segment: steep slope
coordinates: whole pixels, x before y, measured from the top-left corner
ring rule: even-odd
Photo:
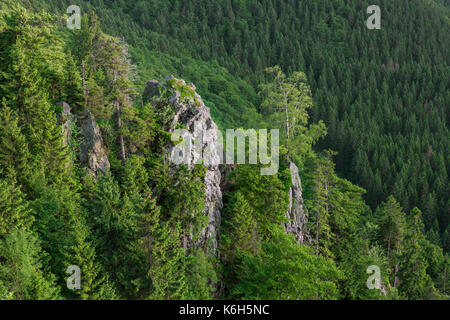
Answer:
[[[278,63],[286,72],[301,70],[307,73],[315,101],[312,117],[313,123],[323,118],[330,132],[318,148],[338,150],[336,161],[339,173],[368,190],[366,199],[373,209],[392,193],[407,211],[417,205],[423,212],[428,236],[436,243],[448,248],[450,240],[448,187],[448,119],[446,107],[449,103],[448,89],[450,17],[448,3],[444,1],[424,0],[413,1],[401,0],[377,2],[382,11],[381,31],[366,29],[367,8],[373,2],[354,0],[312,1],[306,0],[261,1],[201,0],[173,1],[151,0],[134,3],[123,1],[80,1],[80,7],[85,11],[95,9],[108,32],[125,38],[134,48],[134,58],[147,75],[142,80],[152,77],[162,77],[161,70],[195,82],[206,101],[211,102],[212,113],[218,123],[227,127],[271,126],[258,117],[259,123],[250,122],[256,117],[247,103],[257,105],[258,101],[254,92],[266,79],[264,69]],[[229,81],[217,81],[207,72],[208,80],[202,83],[204,76],[196,78],[194,70],[215,69],[214,65],[223,67],[237,85],[232,88]],[[71,1],[32,2],[35,7],[46,8],[63,13]],[[250,112],[252,116],[241,116]],[[222,95],[224,87],[228,92]]]
[[[440,242],[424,232],[423,220],[431,218],[417,207],[407,211],[392,195],[373,211],[363,200],[365,190],[336,175],[333,151],[317,152],[310,147],[325,127],[309,126],[307,111],[293,113],[304,120],[295,127],[296,137],[279,148],[281,158],[295,159],[295,163],[280,160],[277,174],[261,175],[261,165],[218,166],[214,150],[218,150],[215,119],[193,84],[171,77],[161,82],[150,80],[145,93],[133,90],[133,67],[124,41],[103,33],[95,14],[84,15],[81,30],[70,30],[56,23],[60,18],[27,10],[9,1],[0,5],[0,183],[0,296],[24,299],[209,299],[214,298],[255,299],[448,299],[448,258],[434,242]],[[67,266],[79,266],[82,273],[82,290],[66,288]],[[401,63],[388,60],[380,70],[393,82],[402,82]],[[367,266],[379,266],[381,290],[368,290]],[[229,94],[230,85],[212,74],[203,90],[211,83],[219,96]],[[445,88],[443,81],[438,89],[429,83],[425,91],[439,95]],[[240,8],[238,1],[223,2],[229,13]],[[195,164],[196,160],[212,150],[213,155],[206,164]],[[373,78],[357,74],[361,81],[374,88]],[[412,162],[407,173],[412,180],[417,176]],[[432,164],[436,153],[433,145],[427,155]],[[195,144],[187,153],[179,153],[181,146]],[[402,131],[395,126],[387,130],[401,137]],[[354,131],[364,137],[362,128],[356,121]],[[272,128],[259,117],[254,119],[261,126]],[[437,187],[446,176],[437,172]],[[270,90],[279,85],[273,80],[266,89]],[[305,89],[307,103],[311,107],[309,90]],[[114,10],[120,10],[125,3],[118,1]],[[402,187],[399,181],[394,187],[401,195]],[[283,7],[284,2],[277,2],[275,13]],[[186,59],[168,59],[169,64]],[[392,89],[399,96],[403,88]],[[178,157],[185,165],[174,161]],[[422,153],[414,152],[419,160]],[[408,125],[416,123],[412,117]]]

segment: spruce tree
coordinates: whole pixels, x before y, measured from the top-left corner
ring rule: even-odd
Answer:
[[[59,289],[56,285],[54,277],[43,264],[42,258],[45,254],[40,247],[38,239],[33,233],[28,230],[14,228],[4,239],[0,241],[0,256],[2,263],[0,266],[0,281],[8,292],[12,293],[13,297],[18,300],[31,299],[59,299]]]
[[[256,223],[253,210],[240,191],[232,194],[232,197],[227,204],[225,212],[224,230],[221,239],[225,246],[222,252],[225,260],[232,260],[233,255],[240,251],[257,254],[260,246]]]
[[[28,201],[25,199],[20,187],[17,183],[14,172],[11,169],[7,170],[5,178],[0,178],[0,238],[1,239],[10,233],[14,228],[25,229],[29,229],[33,222],[33,218],[31,214]]]
[[[3,168],[5,171],[9,168],[20,174],[19,179],[22,184],[26,184],[30,174],[30,156],[26,139],[24,135],[23,135],[19,126],[17,117],[10,108],[6,104],[4,100],[1,106],[0,104],[0,144],[2,147],[0,150],[0,168]],[[7,172],[3,172],[5,175]]]

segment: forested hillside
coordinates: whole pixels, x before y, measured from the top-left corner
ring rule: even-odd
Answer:
[[[268,79],[263,69],[279,64],[285,72],[305,71],[312,90],[315,106],[311,113],[312,121],[325,120],[329,133],[319,145],[320,149],[330,148],[337,151],[336,162],[338,173],[367,189],[366,200],[373,209],[392,193],[407,211],[418,205],[423,212],[425,225],[433,242],[449,250],[449,232],[448,151],[449,59],[449,7],[434,1],[379,0],[376,4],[382,8],[382,30],[370,30],[366,28],[366,8],[373,3],[369,1],[318,1],[308,0],[264,1],[200,0],[178,1],[120,1],[81,1],[83,9],[96,11],[108,33],[123,37],[136,49],[134,56],[143,77],[141,81],[173,74],[194,82],[213,110],[213,116],[227,128],[236,126],[253,127],[258,125],[251,110],[259,105],[257,97],[258,86]],[[56,1],[33,3],[36,7],[47,8],[64,13],[68,5],[68,1]],[[216,63],[226,69],[221,72]]]
[[[368,1],[346,0],[289,0],[79,1],[82,28],[71,30],[66,27],[68,1],[0,1],[0,299],[430,299],[449,299],[449,232],[448,138],[449,75],[449,7],[441,1],[377,1],[382,10],[381,30],[366,29]],[[170,138],[176,128],[192,129],[192,123],[199,118],[207,125],[221,129],[280,128],[280,164],[275,175],[260,175],[263,165],[175,166],[166,159],[176,144]],[[68,288],[66,268],[75,265],[81,267],[81,288]],[[367,284],[369,265],[381,270],[380,286],[373,290]]]

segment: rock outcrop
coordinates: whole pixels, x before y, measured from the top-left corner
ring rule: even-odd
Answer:
[[[79,119],[80,128],[82,137],[82,143],[80,147],[80,160],[81,164],[88,168],[95,176],[100,172],[103,173],[110,169],[110,165],[99,127],[96,123],[93,114],[87,109],[85,109],[84,114]]]
[[[221,179],[221,174],[219,167],[222,151],[220,147],[222,142],[217,133],[218,127],[212,119],[210,114],[210,110],[205,105],[202,99],[195,91],[195,86],[192,84],[188,84],[183,80],[177,79],[172,76],[168,76],[162,83],[155,80],[150,80],[147,84],[144,94],[146,100],[159,95],[160,92],[166,89],[170,94],[168,101],[169,105],[173,108],[173,117],[169,125],[168,131],[173,133],[178,128],[184,128],[185,134],[180,135],[183,139],[184,144],[190,146],[187,151],[183,156],[184,162],[191,170],[196,163],[202,162],[206,168],[204,179],[205,191],[205,213],[208,217],[208,225],[200,232],[200,237],[195,243],[189,238],[185,246],[190,247],[205,246],[213,252],[217,250],[219,231],[221,220],[221,211],[223,206],[222,199],[222,192],[220,187]],[[174,152],[178,152],[177,147],[171,144],[168,148],[168,154],[172,156]]]
[[[298,167],[294,163],[289,161],[288,164],[290,170],[291,176],[291,182],[292,184],[289,190],[289,207],[286,213],[286,217],[290,221],[284,224],[286,233],[294,235],[295,239],[300,243],[309,242],[309,234],[307,229],[308,213],[306,208],[304,207],[302,193],[302,187],[301,182],[298,171]]]
[[[71,137],[73,126],[76,120],[75,116],[71,113],[71,109],[68,103],[64,102],[59,102],[58,101],[57,106],[62,108],[62,112],[59,114],[57,116],[58,123],[62,126],[62,132],[64,143],[66,146],[70,145]]]
[[[202,163],[207,167],[204,179],[205,189],[205,213],[208,217],[208,224],[201,232],[200,238],[195,243],[190,239],[185,239],[184,246],[189,247],[206,246],[214,252],[217,250],[217,246],[221,220],[222,200],[222,194],[223,188],[227,188],[227,174],[233,170],[233,166],[221,165],[223,154],[222,136],[218,134],[218,127],[212,119],[209,108],[205,106],[201,98],[195,91],[195,86],[182,80],[177,79],[169,75],[163,82],[152,80],[148,81],[144,94],[145,101],[151,100],[156,106],[161,100],[161,94],[165,95],[164,103],[170,105],[172,113],[170,119],[166,119],[166,130],[172,133],[177,133],[182,139],[183,148],[172,144],[168,146],[168,156],[173,160],[175,155],[183,159],[178,163],[183,163],[192,169],[196,163]],[[299,243],[309,242],[307,227],[308,213],[303,203],[302,188],[297,166],[291,162],[287,162],[290,169],[292,185],[289,191],[289,207],[286,213],[286,217],[289,221],[283,225],[286,232],[293,235]]]
[[[100,129],[96,123],[93,114],[86,108],[82,116],[78,116],[71,113],[71,109],[69,104],[63,101],[57,103],[57,106],[61,108],[61,112],[57,116],[57,122],[61,125],[63,140],[65,145],[71,147],[72,138],[81,138],[82,141],[79,152],[79,159],[81,164],[86,167],[96,177],[99,172],[103,173],[110,169],[110,165],[101,134]],[[73,128],[77,123],[80,128],[80,137],[72,137]]]

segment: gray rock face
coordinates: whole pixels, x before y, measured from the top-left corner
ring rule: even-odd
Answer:
[[[84,114],[79,118],[81,132],[83,139],[83,141],[80,147],[80,163],[85,166],[96,176],[99,172],[103,173],[110,169],[110,165],[105,147],[104,146],[99,127],[95,122],[95,118],[89,110],[86,108]]]
[[[57,106],[62,107],[62,112],[63,110],[62,114],[65,115],[71,114],[71,109],[68,103],[67,103],[63,101],[62,102],[58,102],[57,105]]]
[[[191,239],[187,239],[186,247],[206,247],[213,252],[216,252],[220,225],[221,221],[221,211],[223,206],[222,197],[222,192],[220,187],[221,179],[221,173],[219,169],[220,160],[223,155],[221,147],[222,142],[217,133],[218,127],[212,119],[210,114],[210,110],[205,105],[201,97],[196,93],[193,85],[187,85],[184,80],[175,79],[172,75],[165,79],[167,80],[157,85],[165,87],[168,80],[176,81],[176,88],[168,100],[173,109],[174,114],[169,131],[173,133],[175,129],[180,127],[185,128],[185,134],[180,134],[184,139],[183,144],[188,145],[183,156],[183,163],[192,169],[195,164],[202,163],[206,166],[206,171],[204,179],[205,191],[205,213],[208,217],[208,224],[201,232],[200,237],[194,244]],[[153,80],[148,82],[146,91],[151,92],[159,92],[159,88],[155,87],[157,82]],[[171,156],[178,151],[179,147],[171,145],[168,151]],[[179,92],[187,90],[188,86],[193,94],[186,96]]]
[[[58,101],[57,106],[62,107],[62,113],[57,115],[57,119],[59,124],[61,124],[62,128],[62,132],[64,143],[67,146],[71,145],[70,144],[73,125],[75,121],[75,117],[71,112],[70,105],[65,102],[59,102]]]
[[[290,162],[288,164],[290,169],[292,186],[289,190],[289,207],[286,213],[286,217],[290,221],[284,225],[286,233],[294,235],[295,239],[300,243],[304,243],[305,241],[309,241],[309,234],[307,228],[308,214],[307,209],[303,206],[302,189],[301,182],[298,171],[298,167],[294,163]]]

